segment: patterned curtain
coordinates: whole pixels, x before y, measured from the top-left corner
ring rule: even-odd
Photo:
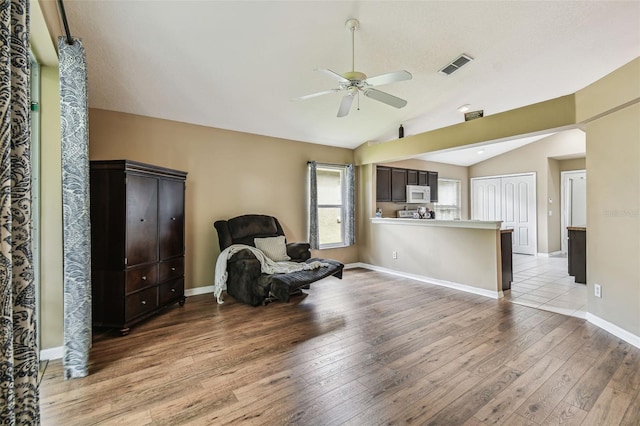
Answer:
[[[355,244],[355,172],[353,164],[346,165],[346,198],[347,208],[345,220],[345,245],[350,246]]]
[[[90,243],[88,125],[87,70],[84,49],[81,40],[73,37],[73,44],[67,44],[66,37],[59,37],[58,44],[59,58],[61,110],[62,166],[63,236],[64,321],[64,354],[63,358],[64,374],[66,379],[86,376],[88,372],[88,363],[91,340],[91,256]]]
[[[310,202],[309,207],[309,241],[311,249],[319,250],[318,211],[317,184],[317,163],[313,161],[308,162],[309,172],[309,180],[310,184],[309,193],[309,198]]]
[[[39,363],[35,314],[35,296],[31,244],[31,170],[30,147],[30,109],[29,0],[14,0],[0,2],[0,37],[2,41],[0,48],[0,107],[1,113],[0,136],[1,153],[0,178],[0,424],[39,424],[39,399],[37,381]]]

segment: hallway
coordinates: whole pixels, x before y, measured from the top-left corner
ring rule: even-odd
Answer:
[[[505,299],[517,304],[581,318],[586,318],[587,288],[585,284],[576,284],[573,277],[568,275],[566,256],[555,256],[547,257],[513,254],[513,263],[514,280],[510,292],[505,292]]]

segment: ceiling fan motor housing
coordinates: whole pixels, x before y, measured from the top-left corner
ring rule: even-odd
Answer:
[[[342,74],[343,77],[353,82],[357,82],[361,81],[366,80],[367,77],[364,73],[356,71],[351,71]]]

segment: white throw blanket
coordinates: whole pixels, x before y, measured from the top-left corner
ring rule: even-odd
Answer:
[[[267,257],[262,251],[254,247],[246,245],[236,244],[230,246],[221,252],[216,261],[214,288],[214,294],[219,304],[225,303],[222,299],[222,292],[227,289],[226,281],[228,277],[227,270],[227,262],[234,254],[243,249],[249,249],[256,257],[260,261],[262,273],[271,274],[295,272],[305,270],[310,270],[329,266],[328,264],[318,261],[307,263],[290,262],[288,261],[276,262]]]

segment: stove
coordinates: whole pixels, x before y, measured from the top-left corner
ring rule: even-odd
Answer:
[[[397,213],[397,218],[412,218],[417,217],[417,210],[398,210]]]

